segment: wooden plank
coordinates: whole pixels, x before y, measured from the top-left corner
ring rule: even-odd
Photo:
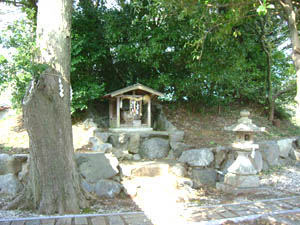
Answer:
[[[109,100],[109,126],[112,127],[113,112],[113,104],[112,100]]]
[[[117,97],[117,101],[116,108],[117,112],[116,110],[117,114],[117,122],[116,127],[119,128],[120,126],[120,97]]]
[[[106,95],[103,97],[114,97],[118,95],[122,94],[135,90],[142,90],[151,94],[152,94],[163,97],[162,96],[164,95],[162,93],[151,88],[138,83],[137,84],[130,86],[124,88],[113,92]]]
[[[150,129],[151,125],[151,99],[150,97],[148,103],[147,116],[148,116],[147,120],[147,124]]]

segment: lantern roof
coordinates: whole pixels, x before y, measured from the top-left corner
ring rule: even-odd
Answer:
[[[239,119],[237,123],[230,126],[226,127],[225,128],[226,131],[241,132],[263,132],[265,131],[265,127],[259,127],[252,123],[252,120],[247,117],[250,115],[250,112],[246,110],[244,110],[240,112],[240,114],[241,118]]]

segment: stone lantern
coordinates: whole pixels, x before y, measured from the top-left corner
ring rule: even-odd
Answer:
[[[258,144],[253,143],[254,139],[253,137],[255,133],[261,132],[265,131],[265,128],[261,128],[252,123],[252,120],[248,118],[250,114],[249,111],[244,110],[240,112],[241,117],[237,123],[225,128],[225,130],[233,132],[236,134],[236,139],[232,146],[233,150],[237,152],[238,156],[232,165],[228,168],[228,172],[225,176],[224,183],[218,183],[217,188],[222,190],[226,192],[233,192],[238,193],[245,192],[249,192],[250,190],[259,186],[259,179],[258,172],[252,162],[250,157],[254,157],[255,150],[259,148]]]

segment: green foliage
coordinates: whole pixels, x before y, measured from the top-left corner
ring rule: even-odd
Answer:
[[[82,81],[77,83],[71,83],[73,84],[73,88],[72,105],[71,112],[74,113],[79,110],[81,111],[88,108],[87,107],[88,102],[97,99],[104,91],[104,84],[102,85],[98,85],[98,84],[91,81],[85,80]]]
[[[258,103],[267,106],[266,72],[267,68],[265,55],[260,42],[260,31],[256,28],[261,18],[258,14],[264,15],[266,10],[273,7],[266,0],[260,4],[256,1],[246,1],[241,4],[237,0],[223,1],[208,0],[204,1],[188,1],[164,0],[142,1],[138,0],[126,1],[119,1],[119,8],[106,9],[104,2],[88,1],[80,0],[74,8],[72,21],[71,80],[73,90],[72,113],[86,109],[89,102],[99,99],[105,94],[120,88],[139,82],[163,92],[168,96],[165,100],[179,103],[187,102],[195,109],[200,109],[205,105],[225,105],[236,102],[243,103]],[[11,27],[11,38],[1,38],[2,43],[17,49],[12,60],[0,57],[1,72],[6,75],[0,77],[0,85],[11,83],[16,87],[16,103],[22,99],[28,82],[36,73],[37,77],[42,66],[34,64],[34,23],[27,25],[20,23]],[[286,55],[277,49],[285,39],[287,34],[280,29],[284,26],[277,17],[272,18],[267,30],[270,31],[266,37],[272,48],[272,85],[276,91],[280,91],[285,85],[293,80],[294,69]],[[276,102],[281,104],[292,100],[293,94],[289,93],[280,97]]]
[[[20,107],[23,97],[25,93],[26,87],[33,76],[38,76],[41,70],[41,67],[33,62],[34,54],[36,50],[35,45],[34,24],[27,20],[23,20],[15,22],[4,31],[0,39],[0,44],[7,48],[12,48],[14,49],[12,53],[9,57],[0,56],[0,82],[1,90],[5,89],[9,85],[13,87],[13,99],[12,99],[14,107]]]

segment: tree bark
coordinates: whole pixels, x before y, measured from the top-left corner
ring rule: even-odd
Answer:
[[[284,14],[288,23],[290,36],[291,39],[293,52],[292,53],[292,58],[296,69],[297,81],[297,93],[295,99],[297,104],[296,115],[296,120],[297,124],[300,124],[300,44],[297,26],[297,20],[296,15],[297,17],[296,9],[294,9],[293,4],[291,0],[278,0],[282,7],[284,12]]]
[[[47,214],[58,213],[78,213],[80,208],[86,206],[86,201],[80,185],[80,179],[74,159],[73,141],[72,132],[70,108],[70,42],[71,20],[72,0],[40,0],[38,4],[37,37],[37,45],[40,50],[38,61],[43,64],[48,64],[48,69],[43,72],[39,78],[32,83],[28,92],[23,101],[23,112],[25,125],[30,139],[30,165],[29,178],[24,193],[26,202],[31,200],[31,206],[39,212]]]
[[[273,99],[272,77],[271,70],[272,59],[271,56],[271,50],[268,42],[266,39],[266,35],[265,26],[266,18],[264,18],[260,20],[261,33],[260,37],[260,41],[264,52],[265,52],[266,56],[266,60],[267,68],[266,74],[267,94],[267,100],[269,108],[269,112],[268,119],[273,122],[274,118],[275,99]]]

